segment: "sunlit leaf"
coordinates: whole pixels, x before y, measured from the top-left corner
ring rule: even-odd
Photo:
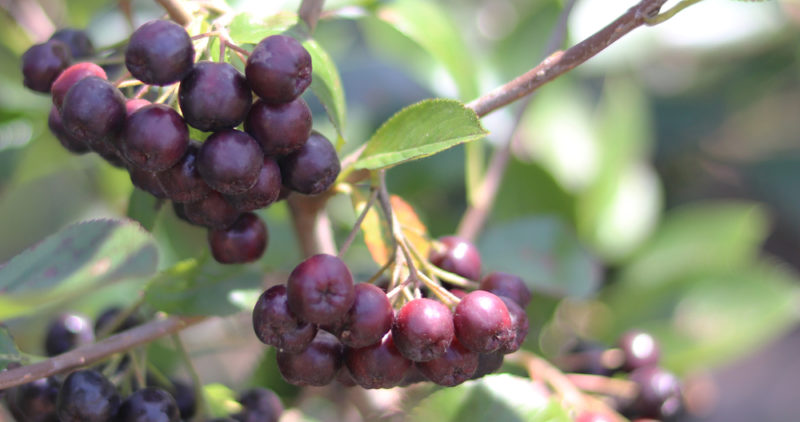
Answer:
[[[222,418],[239,412],[242,408],[241,404],[237,402],[237,393],[225,385],[218,383],[203,385],[203,395],[204,401],[208,408],[211,417],[217,417]]]
[[[407,240],[411,242],[422,257],[427,257],[432,243],[428,240],[427,232],[427,228],[422,222],[415,211],[413,207],[400,197],[396,195],[391,195],[390,200],[393,212],[398,220],[405,236]]]

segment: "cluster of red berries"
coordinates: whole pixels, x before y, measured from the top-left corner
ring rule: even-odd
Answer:
[[[251,211],[266,207],[290,191],[311,195],[327,190],[339,174],[340,164],[335,148],[323,135],[312,131],[312,117],[309,107],[300,96],[311,83],[311,56],[295,38],[281,35],[267,37],[257,44],[247,60],[244,75],[227,62],[196,61],[193,41],[184,28],[170,21],[156,20],[140,26],[131,36],[125,52],[125,64],[131,75],[148,86],[162,86],[180,83],[177,95],[181,113],[169,106],[138,98],[128,99],[109,81],[103,68],[91,62],[72,63],[71,47],[57,37],[33,46],[21,57],[25,85],[33,90],[52,93],[53,105],[49,118],[49,127],[65,148],[74,153],[96,152],[112,164],[127,169],[135,186],[157,197],[172,200],[177,215],[188,222],[209,228],[208,238],[212,255],[220,263],[244,263],[258,259],[266,249],[268,238],[266,224]],[[190,140],[188,126],[211,133],[203,143]],[[242,124],[244,131],[234,129]]]
[[[452,311],[441,302],[423,297],[408,301],[396,313],[386,292],[375,285],[364,283],[355,284],[347,266],[336,256],[321,254],[306,259],[291,272],[285,285],[272,286],[260,296],[253,311],[253,324],[256,335],[264,343],[278,348],[277,363],[282,376],[291,384],[321,386],[336,380],[349,385],[357,384],[364,388],[389,388],[427,379],[439,385],[453,386],[495,371],[502,365],[504,355],[519,350],[528,331],[528,320],[524,309],[530,299],[530,293],[520,277],[498,272],[489,274],[481,282],[478,290],[470,292],[457,291],[461,298]],[[462,262],[462,244],[467,243],[476,254],[469,257],[480,259],[473,245],[462,241],[449,244],[445,237],[443,256],[457,256],[454,262]],[[445,261],[436,260],[439,266],[448,271],[454,268]]]

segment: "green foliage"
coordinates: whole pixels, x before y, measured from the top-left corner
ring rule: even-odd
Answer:
[[[564,408],[556,401],[548,396],[528,379],[505,374],[490,375],[475,381],[469,381],[457,387],[440,389],[423,400],[410,412],[411,420],[451,422],[481,422],[489,420],[508,422],[567,422],[571,420]]]
[[[367,146],[355,164],[354,168],[376,169],[385,168],[408,161],[425,157],[442,151],[457,145],[483,138],[487,133],[473,111],[457,101],[436,99],[423,101],[405,108],[393,116],[381,126],[367,143]]]
[[[10,362],[18,362],[20,358],[20,354],[12,336],[9,332],[8,328],[3,325],[0,325],[0,370],[4,369]]]
[[[164,205],[164,200],[156,198],[150,194],[139,189],[134,189],[131,193],[128,203],[127,216],[133,220],[139,222],[147,231],[152,231],[159,213]]]
[[[0,269],[0,320],[31,313],[44,306],[57,304],[80,296],[112,283],[128,280],[144,279],[154,274],[157,266],[158,253],[153,238],[135,222],[117,220],[95,220],[72,225],[47,238],[13,258]]]
[[[203,397],[208,409],[210,413],[209,417],[226,417],[241,410],[241,405],[236,401],[237,395],[235,391],[223,384],[217,383],[213,383],[203,386]]]

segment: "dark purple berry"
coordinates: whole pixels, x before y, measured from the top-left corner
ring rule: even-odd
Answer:
[[[261,100],[257,101],[249,111],[245,125],[245,130],[253,136],[260,144],[265,154],[271,156],[283,156],[299,149],[307,140],[311,134],[312,124],[312,114],[306,102],[300,97],[288,103],[272,105]]]
[[[297,192],[308,195],[318,194],[326,190],[335,182],[340,170],[340,162],[333,145],[323,136],[317,132],[313,132],[304,145],[299,149],[279,160],[284,185]]]
[[[227,200],[236,208],[241,211],[251,211],[267,207],[278,199],[282,185],[280,169],[276,161],[272,157],[264,156],[263,163],[256,184],[248,190],[240,194],[226,196]]]
[[[172,386],[168,390],[175,400],[180,416],[181,420],[189,420],[195,415],[197,404],[197,398],[193,387],[185,382],[173,379],[171,382]]]
[[[116,306],[105,308],[95,320],[94,328],[96,333],[106,330],[117,318],[123,311],[123,309]],[[118,333],[129,329],[141,324],[143,322],[135,315],[133,314],[128,316],[111,330],[110,333]]]
[[[245,72],[247,80],[250,86],[257,95],[269,103],[286,103],[292,101],[305,91],[311,82],[312,72],[312,63],[310,54],[306,51],[302,44],[293,38],[282,35],[274,35],[264,39],[256,45],[247,61]]]
[[[454,309],[453,319],[456,336],[464,347],[478,353],[489,353],[497,350],[511,340],[515,334],[507,308],[501,299],[492,293],[480,290],[476,290],[465,296]]]
[[[120,405],[120,397],[113,384],[99,372],[92,370],[81,370],[72,373],[65,379],[58,395],[58,416],[61,422],[105,422],[110,420],[116,413]]]
[[[107,79],[106,72],[99,66],[90,62],[80,62],[72,65],[66,68],[54,81],[51,86],[51,92],[53,104],[60,109],[61,109],[65,97],[69,89],[76,83],[85,77],[92,76],[100,77],[102,79]]]
[[[301,319],[316,324],[326,324],[333,323],[341,319],[353,304],[355,296],[352,276],[348,268],[338,257],[325,254],[319,254],[308,258],[296,266],[288,278],[287,285],[287,292],[290,309]]]
[[[400,352],[407,358],[416,362],[422,362],[436,359],[444,354],[454,337],[454,326],[451,312],[444,304],[431,299],[421,298],[412,300],[404,305],[397,314],[392,328],[392,332],[395,344]]]
[[[504,360],[504,353],[497,351],[486,354],[480,354],[478,358],[478,365],[476,370],[471,379],[477,379],[489,374],[494,373],[501,368]]]
[[[648,366],[634,370],[630,375],[629,379],[639,387],[638,394],[625,413],[637,417],[657,419],[663,419],[672,417],[679,413],[682,407],[680,384],[676,376],[659,367],[653,366]]]
[[[187,203],[183,205],[183,213],[187,220],[194,224],[210,228],[223,229],[229,227],[238,219],[240,212],[227,202],[221,193],[211,190],[206,197],[199,201]]]
[[[115,419],[115,422],[178,422],[180,418],[178,407],[173,397],[168,393],[160,388],[152,387],[148,387],[135,392],[122,403]]]
[[[55,40],[51,40],[44,43],[33,45],[23,54],[21,59],[22,63],[23,83],[29,89],[40,92],[48,93],[54,80],[58,77],[60,73],[70,65],[72,58],[67,45],[61,41]]]
[[[50,323],[47,329],[45,340],[45,350],[48,356],[55,356],[66,352],[80,346],[90,344],[94,342],[94,334],[92,325],[86,317],[76,314],[62,314]]]
[[[183,27],[171,21],[165,20],[154,20],[146,23],[139,27],[131,36],[125,52],[125,65],[134,77],[147,84],[158,85],[167,85],[181,80],[191,71],[194,60],[194,48],[190,36]]]
[[[209,229],[208,234],[208,240],[212,255],[217,262],[224,264],[235,264],[253,262],[262,256],[267,247],[268,239],[268,232],[265,223],[255,214],[248,212],[242,214],[231,226],[225,229]]]
[[[479,289],[491,292],[498,296],[505,296],[512,299],[524,309],[529,303],[531,299],[531,294],[529,290],[522,279],[518,276],[502,272],[492,272],[484,277],[480,282]]]
[[[74,154],[82,154],[90,151],[89,146],[84,142],[78,138],[74,137],[65,130],[59,111],[54,104],[51,108],[48,118],[48,126],[50,130],[63,147]]]
[[[8,405],[9,410],[17,421],[36,422],[59,422],[56,406],[60,386],[57,380],[53,378],[42,378],[20,386],[10,389],[5,399]]]
[[[439,385],[446,386],[454,386],[462,383],[470,379],[475,373],[477,369],[479,358],[478,353],[469,350],[461,345],[457,339],[453,339],[450,345],[442,356],[432,360],[424,362],[417,362],[416,366],[421,373],[429,380]]]
[[[283,405],[279,397],[271,390],[264,388],[254,388],[243,393],[238,399],[243,408],[241,412],[234,416],[237,421],[244,422],[277,422],[283,412]]]
[[[318,331],[315,338],[304,351],[295,354],[284,351],[278,351],[277,362],[279,370],[284,379],[291,384],[301,386],[324,386],[333,381],[342,364],[343,348],[340,342],[332,335],[324,331]]]
[[[509,340],[497,350],[499,353],[506,354],[513,353],[521,348],[529,330],[529,323],[527,315],[523,309],[512,299],[505,296],[499,296],[506,306],[511,320],[513,334]]]
[[[141,108],[129,116],[125,122],[120,145],[120,149],[129,163],[141,169],[156,172],[165,170],[176,164],[183,156],[189,146],[189,133],[186,124],[178,113],[170,107],[163,104],[152,104]]]
[[[129,163],[123,158],[116,146],[109,141],[102,141],[91,144],[91,149],[107,162],[115,167],[128,169]]]
[[[379,288],[371,284],[359,283],[354,286],[355,299],[352,306],[342,319],[338,336],[344,345],[353,348],[360,348],[378,343],[391,328],[394,318],[394,311],[386,294]]]
[[[608,348],[600,343],[580,339],[574,346],[570,348],[566,361],[561,365],[570,372],[589,374],[593,375],[610,376],[619,365],[619,363],[609,361],[607,352]]]
[[[285,285],[276,285],[265,291],[259,298],[254,308],[252,317],[254,330],[258,339],[264,343],[285,351],[289,353],[297,353],[305,349],[316,335],[318,329],[315,325],[299,320],[293,312],[289,309]]]
[[[618,341],[618,347],[623,353],[623,359],[622,370],[628,372],[632,371],[645,366],[654,366],[659,362],[660,354],[659,345],[652,335],[646,332],[635,330],[624,333]]]
[[[58,30],[51,35],[50,40],[57,40],[65,43],[69,48],[72,57],[76,59],[83,59],[88,58],[94,55],[95,50],[92,42],[85,31],[72,28],[65,28]]]
[[[429,254],[429,259],[431,263],[445,270],[456,274],[471,280],[479,280],[481,273],[481,257],[476,247],[470,242],[465,239],[455,236],[446,236],[440,238],[434,244]]]
[[[138,188],[152,195],[157,198],[164,199],[169,198],[163,187],[159,181],[156,173],[150,171],[144,170],[129,164],[128,169],[130,178],[133,185]]]
[[[106,80],[95,76],[88,76],[77,82],[68,90],[61,108],[61,115],[64,126],[68,133],[77,138],[84,140],[94,151],[100,149],[99,144],[110,143],[120,132],[126,119],[125,98],[119,90]]]
[[[252,101],[252,94],[244,76],[229,63],[202,61],[197,63],[185,78],[180,82],[179,97],[180,105],[184,118],[188,124],[202,131],[216,131],[236,126],[245,120]]]
[[[396,348],[390,331],[376,344],[360,348],[345,348],[345,364],[355,382],[362,387],[367,389],[384,388],[391,388],[400,384],[413,363],[404,357]]]
[[[210,193],[211,189],[208,185],[202,178],[197,168],[197,158],[201,143],[191,140],[184,155],[175,165],[157,174],[157,177],[166,194],[172,201],[181,203],[190,202],[195,202],[203,199]]]
[[[128,99],[125,104],[126,108],[126,115],[129,116],[143,107],[152,104],[151,102],[145,99],[137,98],[132,99]]]
[[[211,135],[202,145],[198,154],[197,167],[202,177],[214,190],[226,194],[237,194],[245,192],[254,186],[257,181],[263,161],[263,155],[256,141],[246,133],[231,129],[227,129]]]

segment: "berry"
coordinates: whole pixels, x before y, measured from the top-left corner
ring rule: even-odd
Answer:
[[[444,354],[454,337],[454,327],[453,320],[450,310],[443,304],[432,299],[420,298],[406,303],[397,314],[392,329],[392,333],[395,344],[400,352],[407,358],[416,362],[422,362],[436,359]]]
[[[507,354],[512,353],[520,349],[529,331],[529,323],[527,315],[523,309],[513,300],[505,296],[499,296],[506,306],[510,317],[513,334],[509,340],[498,349],[498,353]]]
[[[634,370],[630,375],[629,379],[638,385],[639,389],[636,397],[624,413],[637,417],[660,419],[670,418],[679,413],[682,407],[680,386],[679,381],[673,374],[655,366],[648,366]]]
[[[212,190],[206,197],[199,201],[187,203],[183,207],[184,215],[188,221],[194,224],[206,227],[223,229],[231,226],[238,218],[240,214],[233,206],[229,204],[221,194]]]
[[[343,349],[341,343],[332,335],[324,331],[318,331],[315,338],[304,351],[295,354],[280,350],[277,355],[277,362],[279,370],[284,379],[291,384],[301,386],[324,386],[333,381],[342,364]]]
[[[308,258],[295,267],[287,279],[287,291],[289,307],[300,319],[316,324],[324,324],[333,323],[341,319],[353,304],[355,297],[352,275],[347,267],[338,257],[325,254],[319,254]]]
[[[130,178],[133,185],[142,190],[149,193],[157,198],[164,199],[168,198],[168,196],[160,182],[156,173],[141,169],[129,164],[128,169]]]
[[[246,118],[252,102],[252,94],[244,76],[229,63],[202,61],[197,63],[185,78],[180,82],[179,97],[180,105],[184,118],[188,124],[202,131],[216,131],[237,126]]]
[[[217,262],[225,264],[232,264],[253,262],[262,256],[267,246],[268,240],[268,233],[267,228],[263,221],[255,214],[248,212],[243,214],[229,227],[225,229],[209,229],[208,234],[208,240],[213,257]]]
[[[353,348],[359,348],[378,343],[391,328],[394,318],[394,312],[387,296],[381,289],[371,284],[362,283],[354,285],[354,301],[352,306],[347,312],[341,322],[339,337],[344,345]]]
[[[245,71],[247,81],[255,93],[264,100],[270,103],[286,103],[292,101],[305,91],[311,82],[312,72],[312,64],[311,57],[300,42],[290,37],[282,35],[273,35],[262,40],[256,45],[247,61]]]
[[[265,156],[255,185],[248,190],[240,194],[232,195],[227,195],[226,198],[235,208],[241,211],[251,211],[267,207],[278,199],[282,185],[281,178],[280,169],[276,161],[272,157]]]
[[[130,37],[125,53],[125,65],[134,77],[147,84],[156,85],[167,85],[181,80],[191,71],[194,60],[195,51],[190,37],[184,28],[174,22],[166,20],[155,20],[146,23],[136,29]]]
[[[102,422],[109,421],[115,414],[120,405],[120,397],[112,383],[96,370],[81,370],[72,373],[65,379],[59,392],[57,401],[58,415],[61,422]]]
[[[123,310],[122,308],[115,306],[106,309],[95,319],[95,323],[94,327],[96,333],[102,331],[112,323],[113,323]],[[128,315],[122,322],[111,331],[111,333],[118,333],[129,329],[141,324],[143,322],[134,315]]]
[[[148,105],[152,104],[151,102],[145,99],[137,98],[132,99],[128,99],[125,104],[126,108],[126,115],[129,116],[141,108]]]
[[[489,353],[495,351],[513,339],[514,333],[510,317],[507,308],[501,299],[491,293],[477,289],[465,296],[456,307],[453,316],[456,337],[465,348],[480,353]]]
[[[238,421],[245,422],[277,422],[283,412],[283,406],[279,397],[271,390],[264,388],[254,388],[243,393],[238,400],[241,404],[243,408],[241,412],[234,416]]]
[[[288,187],[297,192],[308,195],[318,194],[328,189],[334,182],[340,171],[340,162],[333,145],[322,135],[313,131],[304,145],[299,149],[279,160],[283,182]]]
[[[95,76],[88,76],[75,83],[67,92],[61,110],[61,116],[65,128],[70,135],[83,140],[95,151],[103,151],[103,147],[118,135],[122,128],[126,117],[125,104],[125,98],[119,90],[106,80]]]
[[[42,378],[19,386],[9,390],[6,399],[9,410],[17,421],[44,422],[59,422],[56,412],[56,404],[59,391],[59,383],[53,378]]]
[[[606,356],[607,347],[601,344],[584,340],[579,340],[570,350],[571,355],[569,355],[571,363],[568,363],[568,370],[571,372],[605,376],[609,376],[613,374],[613,367],[618,366],[614,364],[610,365]]]
[[[168,390],[175,400],[181,419],[190,420],[196,411],[197,401],[193,387],[187,383],[173,379],[171,381],[172,387]]]
[[[73,58],[78,59],[84,59],[93,56],[95,52],[95,50],[92,42],[85,31],[71,28],[65,28],[58,30],[51,35],[50,40],[57,40],[65,43],[68,47]]]
[[[182,158],[174,165],[168,169],[158,173],[157,177],[166,194],[172,201],[182,203],[199,201],[209,195],[211,189],[208,185],[202,178],[197,168],[197,158],[201,143],[191,140]]]
[[[478,367],[479,355],[462,346],[457,339],[454,339],[446,350],[444,354],[432,360],[424,362],[418,362],[416,365],[419,371],[429,380],[439,385],[446,386],[454,386],[462,383],[470,379],[475,373]]]
[[[120,149],[127,160],[133,165],[141,169],[156,172],[165,170],[171,167],[181,159],[188,148],[189,140],[189,133],[186,124],[178,113],[170,107],[163,104],[152,104],[143,107],[131,114],[125,122],[120,145]]]
[[[658,363],[660,356],[659,346],[655,339],[648,333],[642,331],[635,330],[624,333],[618,341],[618,347],[623,353],[623,359],[622,370],[628,372],[647,366],[653,366]]]
[[[317,327],[312,324],[298,320],[294,313],[289,309],[285,285],[277,285],[268,289],[259,297],[254,308],[252,317],[254,330],[258,339],[264,343],[285,351],[289,353],[298,353],[305,349],[317,334]]]
[[[173,397],[168,393],[160,388],[152,387],[148,387],[135,392],[126,399],[119,408],[115,421],[118,422],[178,422],[180,418],[178,407]]]
[[[245,130],[257,140],[266,155],[275,156],[281,156],[286,155],[300,148],[310,136],[312,127],[312,114],[306,102],[300,97],[290,102],[282,104],[270,104],[261,100],[257,101],[249,111],[245,125]]]
[[[72,58],[67,45],[61,41],[55,40],[51,40],[44,43],[34,45],[27,50],[21,57],[22,64],[23,84],[28,88],[32,90],[44,93],[48,93],[54,80],[58,77],[60,73],[70,65]]]
[[[102,79],[107,79],[106,72],[99,66],[90,62],[81,62],[67,67],[53,82],[51,86],[51,92],[53,104],[60,109],[63,104],[64,98],[69,89],[76,83],[85,77],[92,76],[100,77]]]
[[[51,108],[48,118],[48,127],[64,148],[73,153],[78,154],[82,154],[89,151],[88,145],[80,139],[72,136],[65,129],[59,112],[55,105],[51,107]]]
[[[63,314],[58,317],[49,324],[45,339],[45,350],[48,356],[55,356],[63,353],[83,345],[94,343],[94,333],[91,324],[87,318],[81,315],[75,314]]]
[[[478,365],[476,370],[471,379],[477,379],[497,371],[501,368],[504,360],[504,354],[499,349],[498,351],[486,354],[480,354],[478,357]]]
[[[404,357],[396,348],[390,331],[383,337],[382,341],[372,345],[360,348],[346,348],[345,353],[345,364],[353,380],[362,387],[370,389],[381,388],[389,388],[399,385],[403,380],[412,362]]]
[[[480,282],[479,289],[491,292],[498,296],[505,296],[510,298],[515,301],[518,305],[524,309],[530,303],[531,297],[531,293],[521,278],[515,275],[497,271],[499,272],[493,272],[485,276]]]
[[[208,185],[218,192],[226,194],[237,194],[245,192],[254,186],[257,181],[263,161],[262,153],[256,141],[246,133],[231,129],[227,129],[211,135],[202,145],[199,151],[197,161],[197,167],[201,175]]]
[[[104,141],[96,142],[90,145],[93,151],[103,158],[107,162],[112,165],[119,168],[127,168],[128,164],[122,157],[117,147],[110,142]]]
[[[429,257],[430,262],[438,267],[471,280],[479,280],[481,272],[481,260],[480,255],[476,247],[470,242],[465,239],[455,236],[446,236],[440,238],[434,244],[430,252]]]

